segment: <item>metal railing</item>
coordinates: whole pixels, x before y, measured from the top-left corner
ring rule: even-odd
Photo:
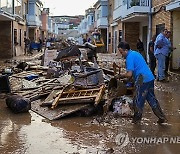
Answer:
[[[149,6],[149,1],[151,0],[128,0],[127,3],[128,1],[127,6],[129,8],[130,8],[134,6],[145,6],[145,7]]]

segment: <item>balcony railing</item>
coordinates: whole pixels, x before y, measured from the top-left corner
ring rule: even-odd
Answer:
[[[149,1],[151,0],[128,0],[128,4],[127,7],[130,8],[134,6],[149,6]]]
[[[115,20],[119,18],[121,19],[125,18],[130,15],[136,13],[146,13],[150,12],[150,5],[149,7],[150,0],[127,0],[127,3],[123,3],[123,5],[122,5],[113,11],[113,20]]]
[[[42,22],[41,21],[37,16],[31,15],[27,15],[27,21],[29,26],[42,26]]]
[[[108,26],[108,22],[107,17],[100,17],[97,21],[97,27],[102,28],[100,27],[105,28]]]

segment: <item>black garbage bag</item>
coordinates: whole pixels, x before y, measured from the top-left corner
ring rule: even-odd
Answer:
[[[60,59],[73,56],[79,56],[81,53],[77,45],[73,45],[75,46],[71,46],[62,50],[60,50],[56,59],[53,60],[57,61],[60,61]]]
[[[1,76],[0,77],[0,93],[10,93],[11,91],[11,89],[8,75],[3,75]]]
[[[15,95],[10,95],[12,96],[8,96],[6,100],[6,104],[14,113],[18,113],[27,112],[31,109],[31,105],[30,100],[22,97],[23,96]]]
[[[25,70],[28,65],[26,62],[21,62],[15,67],[23,70]]]

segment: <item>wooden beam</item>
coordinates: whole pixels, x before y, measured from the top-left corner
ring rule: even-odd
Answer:
[[[58,104],[58,102],[62,94],[64,89],[62,89],[59,94],[55,99],[53,103],[52,104],[51,110],[52,109],[54,109]]]
[[[95,101],[95,105],[96,107],[99,103],[102,97],[105,90],[105,85],[102,85],[99,92],[96,97]]]

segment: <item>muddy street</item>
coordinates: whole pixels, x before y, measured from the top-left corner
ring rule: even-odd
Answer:
[[[16,114],[12,113],[6,106],[3,96],[1,94],[0,109],[0,130],[1,134],[0,141],[0,148],[1,154],[41,154],[46,154],[50,153],[55,154],[63,154],[67,153],[70,154],[77,153],[81,154],[92,153],[117,153],[115,154],[124,153],[152,153],[156,154],[161,153],[167,154],[174,153],[178,153],[180,149],[179,142],[173,143],[167,142],[165,143],[159,142],[159,144],[155,143],[142,143],[141,139],[147,137],[160,137],[158,138],[167,137],[176,137],[180,135],[180,124],[179,120],[180,116],[180,107],[179,103],[180,95],[179,83],[180,79],[178,75],[171,75],[169,83],[156,83],[156,94],[169,122],[161,125],[156,124],[157,119],[148,105],[146,103],[142,123],[136,125],[131,123],[131,119],[119,117],[113,118],[110,112],[104,120],[102,120],[101,116],[85,117],[67,117],[59,120],[49,121],[33,112]],[[118,135],[126,134],[129,140],[128,144],[121,144]],[[141,138],[134,143],[132,138]]]

